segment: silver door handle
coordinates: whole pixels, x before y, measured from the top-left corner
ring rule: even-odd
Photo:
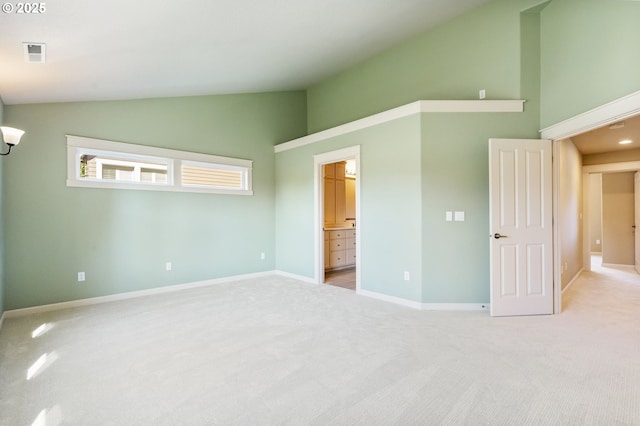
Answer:
[[[506,235],[502,235],[499,233],[495,233],[493,236],[493,238],[498,239],[503,238],[507,238],[507,236]]]

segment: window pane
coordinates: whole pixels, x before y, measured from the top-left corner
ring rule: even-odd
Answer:
[[[102,169],[102,174],[101,178],[111,180],[130,181],[134,181],[134,168],[118,165],[103,164]]]
[[[166,169],[164,170],[157,170],[145,168],[141,169],[140,181],[148,183],[160,183],[167,184],[167,173]]]
[[[123,189],[225,194],[253,195],[252,184],[252,171],[253,161],[207,154],[189,152],[82,137],[67,135],[67,186],[71,187]]]
[[[129,182],[137,182],[167,184],[168,168],[167,164],[163,162],[156,162],[147,160],[105,155],[90,155],[86,154],[80,156],[80,178]]]
[[[203,186],[225,188],[243,189],[243,170],[228,168],[220,168],[203,166],[189,165],[182,165],[182,181],[183,185]]]

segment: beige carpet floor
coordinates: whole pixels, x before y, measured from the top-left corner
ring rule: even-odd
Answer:
[[[520,425],[640,425],[640,278],[631,271],[600,270],[584,274],[567,293],[565,313],[554,316],[492,318],[485,312],[441,312],[419,311],[359,296],[352,291],[327,285],[317,286],[275,276],[223,284],[174,293],[8,319],[0,332],[0,425]]]

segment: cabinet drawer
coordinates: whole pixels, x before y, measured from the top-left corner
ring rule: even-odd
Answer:
[[[344,250],[338,250],[340,251],[335,251],[331,252],[331,267],[335,267],[344,266],[346,263],[346,251]]]
[[[346,238],[345,240],[346,244],[345,244],[347,249],[355,249],[356,245],[356,239],[352,237],[353,238]]]
[[[338,240],[331,240],[330,243],[330,247],[331,251],[343,250],[346,249],[346,244],[344,239],[340,239]]]
[[[346,252],[346,264],[355,264],[356,262],[356,253],[355,249],[347,249]]]
[[[330,231],[330,239],[340,239],[345,237],[346,236],[346,232],[342,230],[337,230],[333,231]]]
[[[349,230],[345,232],[345,236],[348,238],[355,238],[356,236],[356,229],[352,229],[354,230]]]

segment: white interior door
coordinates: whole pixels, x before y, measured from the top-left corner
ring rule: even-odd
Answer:
[[[553,251],[552,206],[552,146],[550,140],[489,139],[490,165],[490,263],[490,307],[492,316],[553,314]]]
[[[640,224],[640,171],[635,173],[634,196],[634,220],[635,256],[635,268],[638,273],[640,273],[640,231],[637,229]]]

